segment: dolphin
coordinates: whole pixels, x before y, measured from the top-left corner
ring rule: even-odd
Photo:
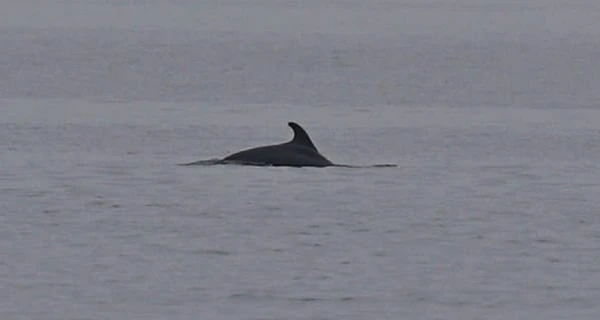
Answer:
[[[320,153],[305,130],[298,124],[294,122],[288,122],[288,126],[293,130],[293,136],[292,140],[281,144],[262,146],[244,150],[230,155],[222,159],[204,160],[188,163],[182,165],[230,164],[234,164],[264,166],[312,167],[321,167],[336,166]]]
[[[290,141],[283,143],[252,148],[240,151],[230,155],[222,159],[211,159],[182,164],[183,166],[198,165],[210,165],[231,164],[261,166],[314,167],[324,167],[371,168],[396,167],[396,164],[379,164],[363,166],[359,166],[339,164],[334,164],[320,153],[305,130],[298,124],[294,122],[288,122],[288,126],[293,130],[293,137]]]

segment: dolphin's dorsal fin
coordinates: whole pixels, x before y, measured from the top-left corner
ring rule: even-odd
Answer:
[[[294,132],[294,136],[290,143],[298,144],[306,146],[313,149],[317,152],[317,149],[306,132],[301,126],[294,122],[288,122],[288,126],[290,126]]]

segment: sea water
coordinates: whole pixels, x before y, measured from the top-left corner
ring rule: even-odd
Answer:
[[[306,1],[14,1],[1,1],[0,28],[0,319],[597,319],[600,315],[600,156],[600,5],[593,1]],[[221,157],[244,148],[287,141],[291,136],[288,120],[303,125],[321,152],[333,162],[360,166],[381,163],[398,164],[387,168],[290,168],[227,166],[180,167],[179,163]]]

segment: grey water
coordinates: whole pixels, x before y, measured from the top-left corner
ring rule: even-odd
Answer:
[[[590,0],[452,1],[297,1],[293,0],[211,1],[1,1],[0,17],[0,319],[598,319],[600,312],[600,74],[600,3]],[[302,123],[321,153],[333,162],[359,166],[391,162],[398,167],[368,168],[286,168],[235,166],[182,167],[176,164],[221,157],[244,148],[287,141],[291,136],[287,121]]]

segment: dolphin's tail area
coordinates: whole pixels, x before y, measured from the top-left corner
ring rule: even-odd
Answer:
[[[338,164],[334,164],[333,167],[352,168],[390,168],[397,167],[397,164],[383,164],[363,165],[356,165]]]

